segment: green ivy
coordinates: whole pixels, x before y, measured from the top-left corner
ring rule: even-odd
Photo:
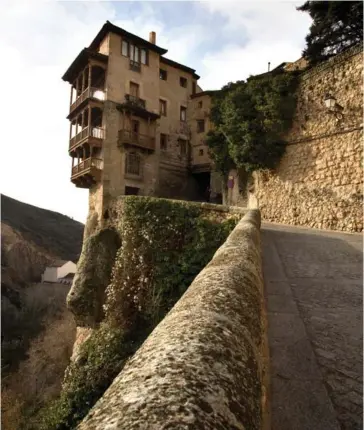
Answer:
[[[272,169],[277,165],[285,150],[284,135],[290,127],[295,110],[296,102],[295,93],[298,81],[296,72],[286,72],[278,70],[263,75],[250,77],[247,81],[239,81],[235,83],[230,83],[222,88],[221,92],[214,96],[210,117],[216,128],[207,134],[207,143],[209,147],[211,156],[215,163],[217,170],[225,176],[232,167],[242,168],[248,172],[261,169]]]

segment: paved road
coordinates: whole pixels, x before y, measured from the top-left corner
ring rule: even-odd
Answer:
[[[272,430],[362,430],[362,334],[363,330],[362,311],[362,236],[358,234],[346,234],[268,224],[262,225],[263,260],[269,328],[268,332],[271,362],[271,378]]]

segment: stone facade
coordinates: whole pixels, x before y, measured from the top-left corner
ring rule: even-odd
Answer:
[[[304,73],[298,89],[298,102],[292,128],[287,137],[288,144],[286,152],[275,172],[261,172],[254,174],[254,192],[250,197],[250,204],[261,208],[263,219],[268,221],[326,229],[341,230],[352,232],[361,232],[363,228],[363,199],[362,195],[363,175],[362,161],[363,153],[363,121],[362,112],[363,90],[363,61],[361,47],[356,47]],[[331,112],[325,107],[324,98],[327,93],[333,95],[342,109],[342,117]]]

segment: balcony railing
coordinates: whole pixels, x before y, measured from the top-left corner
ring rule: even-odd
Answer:
[[[79,175],[83,173],[86,173],[92,169],[90,168],[94,168],[101,171],[102,167],[102,159],[91,157],[89,158],[84,160],[77,165],[73,167],[72,168],[72,178],[77,175]]]
[[[125,100],[126,102],[141,108],[145,109],[146,107],[146,101],[136,96],[130,95],[131,94],[126,94],[125,96]]]
[[[137,71],[135,72],[140,72],[141,70],[141,63],[131,60],[130,61],[130,70]]]
[[[104,102],[105,98],[105,93],[102,89],[93,87],[89,87],[85,89],[71,105],[70,108],[70,113],[74,110],[87,99],[90,98],[94,98]]]
[[[100,127],[87,126],[76,135],[70,139],[69,148],[70,150],[82,141],[90,137],[101,140],[104,139],[104,129]]]
[[[125,144],[129,144],[137,146],[146,149],[151,150],[155,150],[155,138],[150,136],[128,130],[119,130],[118,143],[120,147]]]

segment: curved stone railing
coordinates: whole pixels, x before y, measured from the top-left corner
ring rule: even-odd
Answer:
[[[79,426],[79,429],[223,429],[253,430],[267,428],[266,394],[266,343],[260,241],[260,212],[253,209],[245,215],[222,246],[218,249],[210,263],[200,272],[186,292],[160,324],[154,330]]]

